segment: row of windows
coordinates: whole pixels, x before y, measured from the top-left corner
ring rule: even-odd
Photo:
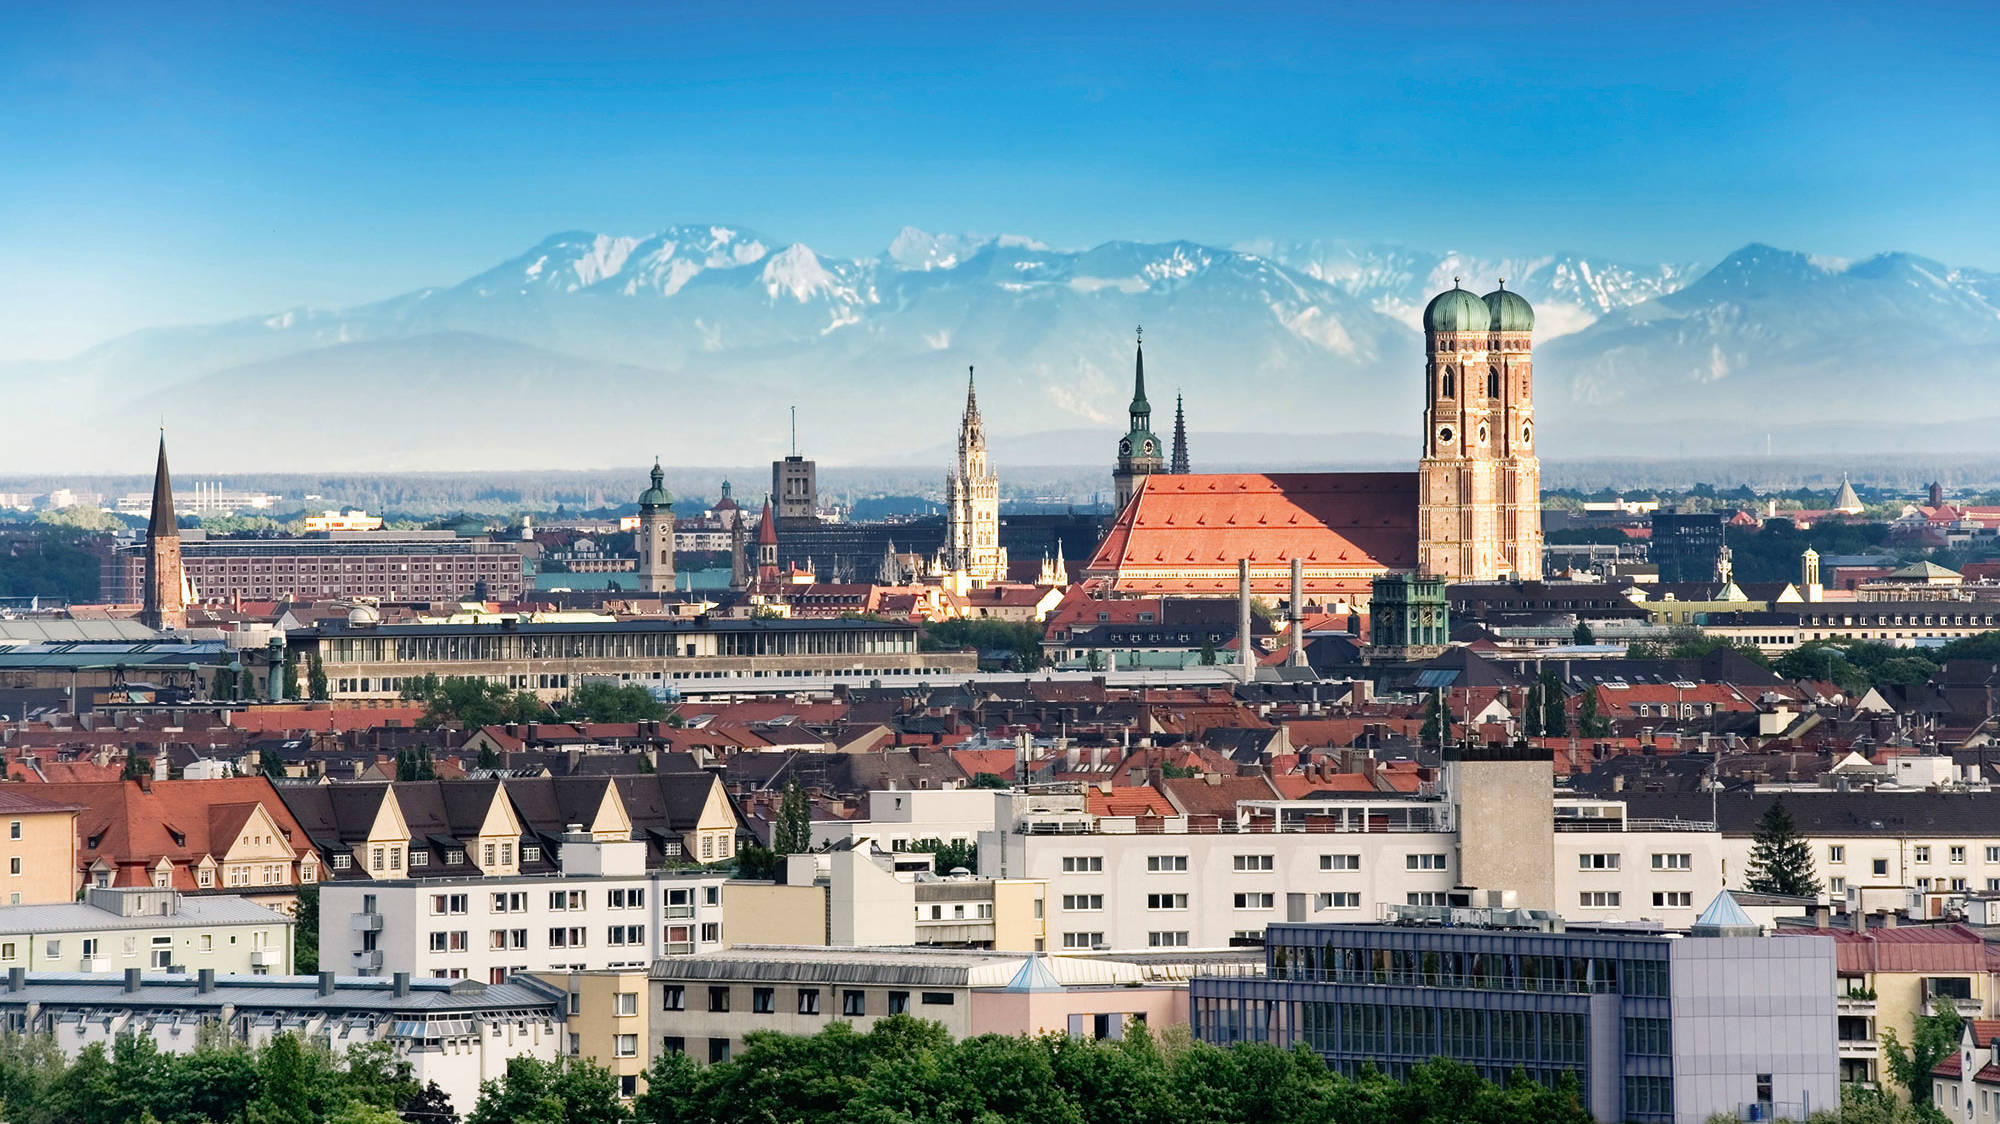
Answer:
[[[1145,857],[1147,873],[1183,873],[1189,871],[1189,856],[1182,854],[1156,854]],[[1232,870],[1248,873],[1275,871],[1275,855],[1268,853],[1232,855]],[[1102,873],[1105,867],[1102,855],[1072,855],[1061,858],[1062,873]],[[1360,869],[1360,856],[1356,854],[1321,854],[1319,858],[1319,869],[1326,871],[1355,871]],[[1406,855],[1407,869],[1444,869],[1444,855]]]
[[[1330,941],[1324,945],[1276,945],[1270,951],[1271,978],[1476,990],[1569,993],[1617,993],[1629,996],[1662,996],[1666,994],[1666,961],[1503,953],[1374,948],[1335,945]]]
[[[868,992],[858,989],[840,989],[841,1014],[846,1017],[863,1017],[869,1015]],[[822,1014],[821,999],[823,988],[793,988],[793,1010],[802,1015]],[[751,1013],[774,1014],[777,1009],[777,988],[765,986],[751,987]],[[716,985],[707,987],[707,1010],[712,1013],[727,1013],[732,1010],[733,990],[730,986]],[[662,1010],[669,1012],[686,1011],[686,984],[666,984],[662,990]],[[893,989],[885,994],[884,1013],[892,1015],[908,1013],[912,992]],[[955,992],[919,992],[919,1004],[927,1006],[954,1006],[956,1001]]]

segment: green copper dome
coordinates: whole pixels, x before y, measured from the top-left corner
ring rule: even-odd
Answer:
[[[1531,305],[1516,292],[1505,290],[1503,286],[1484,296],[1483,301],[1491,310],[1491,329],[1495,331],[1533,331],[1534,315]]]
[[[641,508],[672,506],[673,496],[663,487],[663,471],[657,460],[651,472],[651,486],[639,495],[638,502]]]
[[[1432,299],[1425,309],[1423,320],[1424,329],[1428,332],[1481,332],[1489,330],[1493,315],[1491,310],[1476,294],[1455,286],[1452,290],[1441,293]]]

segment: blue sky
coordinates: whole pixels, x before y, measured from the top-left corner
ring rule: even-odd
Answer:
[[[0,32],[0,359],[65,354],[138,326],[217,319],[300,304],[341,305],[462,278],[563,229],[640,233],[676,221],[734,222],[832,254],[875,254],[906,223],[933,230],[1022,233],[1068,247],[1112,239],[1344,238],[1500,255],[1569,250],[1640,260],[1710,260],[1752,240],[1846,258],[1900,248],[1961,265],[2000,269],[2000,117],[1990,8],[1968,5],[1237,4],[1055,5],[512,4],[6,5]]]

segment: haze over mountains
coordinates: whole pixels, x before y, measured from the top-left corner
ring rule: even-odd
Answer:
[[[1062,464],[1108,462],[1130,393],[1133,326],[1144,323],[1156,430],[1168,432],[1175,391],[1185,392],[1198,469],[1205,438],[1220,457],[1252,445],[1271,464],[1415,457],[1423,301],[1457,276],[1482,293],[1502,277],[1536,305],[1538,397],[1545,457],[1828,452],[1825,423],[1840,423],[1841,452],[1988,448],[1980,393],[2000,370],[2000,275],[1890,253],[1852,265],[1752,244],[1713,265],[1617,262],[1571,252],[1506,262],[1343,242],[1264,243],[1228,249],[1184,241],[1057,250],[1025,238],[900,233],[879,257],[850,261],[735,226],[673,226],[645,236],[560,233],[466,281],[339,310],[297,308],[218,325],[142,330],[63,361],[0,365],[0,394],[40,409],[0,447],[0,471],[107,469],[144,457],[149,428],[163,415],[200,469],[468,469],[635,464],[654,454],[676,464],[745,464],[783,451],[788,405],[799,405],[802,450],[829,462],[885,464],[942,459],[962,403],[966,366],[977,366],[981,406],[1004,474],[1003,442],[1069,456]]]

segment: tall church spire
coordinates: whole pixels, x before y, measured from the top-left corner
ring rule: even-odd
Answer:
[[[163,428],[158,451],[152,503],[147,530],[144,585],[141,623],[156,629],[178,629],[186,627],[186,602],[180,540],[176,519]]]
[[[1143,356],[1143,334],[1141,329],[1136,333],[1134,393],[1129,409],[1128,433],[1121,438],[1114,470],[1115,500],[1117,509],[1122,511],[1145,476],[1165,469],[1161,444],[1150,428],[1150,404],[1145,394]]]
[[[1188,453],[1182,396],[1177,392],[1176,401],[1175,420],[1172,441],[1172,449],[1169,472],[1178,475],[1185,475],[1191,472]]]
[[[1006,572],[1006,552],[998,544],[998,486],[987,462],[987,445],[977,404],[973,369],[968,367],[967,397],[959,435],[957,463],[947,475],[945,491],[947,527],[941,550],[944,567],[952,574],[961,594],[973,585],[983,585],[1003,580]]]

